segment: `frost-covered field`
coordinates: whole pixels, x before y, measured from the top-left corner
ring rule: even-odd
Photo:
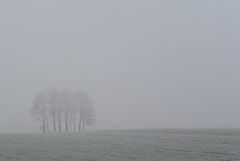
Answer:
[[[30,135],[18,134],[0,134],[0,161],[162,161],[240,161],[240,134],[238,131],[218,130],[141,130],[127,130],[125,131],[112,131],[92,132],[81,134],[56,134],[38,135],[34,134]]]

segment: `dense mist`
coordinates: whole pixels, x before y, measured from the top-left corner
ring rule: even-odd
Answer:
[[[17,133],[40,132],[39,126],[30,115],[30,110],[33,106],[34,97],[39,91],[51,88],[77,90],[82,90],[90,97],[96,110],[95,124],[86,130],[117,129],[171,128],[240,128],[240,103],[239,99],[240,87],[240,50],[239,46],[240,38],[240,20],[239,1],[211,0],[201,0],[197,1],[187,0],[160,1],[154,0],[147,1],[139,0],[101,0],[78,1],[74,0],[43,0],[39,1],[25,0],[0,1],[0,72],[1,76],[0,83],[0,133]]]

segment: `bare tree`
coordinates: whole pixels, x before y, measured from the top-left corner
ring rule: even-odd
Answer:
[[[82,130],[84,133],[85,129],[85,125],[93,125],[95,121],[95,109],[94,109],[92,100],[85,94],[83,96],[82,102],[83,100],[83,104],[81,112],[82,114]]]
[[[82,118],[83,110],[82,112],[83,106],[83,97],[84,93],[83,95],[82,90],[81,92],[80,90],[76,92],[74,96],[75,103],[76,107],[76,111],[77,111],[79,117],[78,118],[78,131],[80,132],[82,129]]]
[[[48,97],[47,101],[48,99],[49,109],[48,107],[50,115],[52,119],[53,129],[54,132],[58,131],[57,130],[57,125],[56,127],[57,123],[56,124],[57,120],[57,117],[58,119],[57,115],[59,103],[58,102],[58,92],[57,90],[53,88],[53,89],[48,90],[47,93]],[[58,123],[60,123],[59,121]]]
[[[46,96],[44,92],[43,91],[36,95],[33,105],[33,106],[30,112],[31,112],[31,114],[35,119],[37,121],[41,121],[41,129],[45,134],[45,132],[49,132],[48,118],[47,111],[47,107]]]
[[[70,120],[71,110],[70,110],[72,102],[71,101],[72,92],[69,90],[64,90],[62,91],[61,92],[61,104],[63,108],[64,116],[65,131],[68,132],[70,129]]]
[[[76,116],[78,111],[77,108],[75,99],[75,95],[76,94],[72,93],[72,100],[71,111],[70,109],[71,113],[71,121],[73,125],[73,131],[76,132]]]
[[[89,96],[84,93],[80,91],[79,90],[76,94],[76,97],[75,97],[77,104],[79,115],[79,123],[78,130],[84,132],[85,130],[85,125],[90,125],[94,124],[95,120],[94,118],[95,116],[95,110],[93,106],[92,100],[89,97]]]

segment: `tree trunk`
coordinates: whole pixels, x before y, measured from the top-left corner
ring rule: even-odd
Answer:
[[[73,124],[74,132],[76,132],[76,125],[75,118],[75,114],[73,114]]]
[[[83,123],[82,126],[82,132],[86,131],[85,130],[85,122],[83,118],[82,123]]]
[[[68,132],[68,117],[66,112],[65,115],[65,131]]]
[[[62,131],[61,124],[61,113],[59,111],[58,116],[58,131],[61,132]]]
[[[49,134],[49,129],[48,120],[47,118],[45,119],[47,131]]]
[[[42,130],[44,134],[46,131],[45,126],[45,122],[43,117],[42,122]]]
[[[53,131],[56,132],[56,122],[55,113],[53,116]]]
[[[44,134],[46,132],[45,121],[45,113],[44,108],[42,112],[41,111],[42,124],[42,130]]]
[[[80,114],[79,116],[79,120],[78,131],[81,132],[81,128],[82,120]]]

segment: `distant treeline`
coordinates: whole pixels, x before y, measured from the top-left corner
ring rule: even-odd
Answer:
[[[35,120],[40,122],[40,127],[43,133],[52,131],[53,132],[80,132],[85,130],[85,125],[92,125],[95,120],[95,110],[92,102],[88,95],[87,95],[81,91],[62,90],[52,89],[47,90],[43,90],[37,94],[34,100],[33,106],[30,111]]]

